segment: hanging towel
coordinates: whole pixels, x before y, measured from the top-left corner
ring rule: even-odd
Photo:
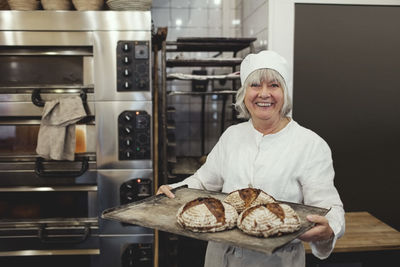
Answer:
[[[54,100],[46,102],[43,111],[41,123],[39,131],[36,151],[38,155],[46,159],[61,160],[67,160],[74,161],[76,140],[75,137],[75,123],[87,115],[86,114],[81,98],[75,95],[74,97],[64,98]]]

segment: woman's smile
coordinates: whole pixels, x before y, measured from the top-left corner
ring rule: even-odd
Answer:
[[[275,103],[267,102],[256,102],[256,105],[260,107],[270,107]]]

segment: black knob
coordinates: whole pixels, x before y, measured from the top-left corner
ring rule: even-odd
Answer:
[[[127,81],[126,80],[123,84],[123,86],[126,90],[127,89],[131,88],[131,84],[132,86],[131,82]]]
[[[128,250],[127,254],[130,256],[133,256],[134,255],[134,251],[131,247],[126,250]]]
[[[126,114],[124,116],[125,121],[129,122],[130,120],[131,122],[132,117],[130,116],[132,115]]]
[[[124,128],[124,131],[126,134],[130,134],[132,131],[131,127],[128,126]]]
[[[122,51],[126,52],[130,51],[131,47],[132,46],[128,43],[124,43],[122,46]]]
[[[131,75],[131,71],[128,69],[124,69],[123,72],[123,76],[127,77]]]
[[[129,138],[125,140],[124,143],[125,145],[129,147],[130,146],[132,145],[132,140]]]
[[[122,61],[124,64],[128,64],[132,61],[131,60],[128,56],[124,56],[122,59]]]
[[[131,158],[132,154],[130,151],[126,151],[125,155],[127,159],[128,158]]]

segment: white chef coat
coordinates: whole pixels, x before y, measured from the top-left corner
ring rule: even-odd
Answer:
[[[251,120],[229,127],[222,135],[217,143],[208,156],[204,165],[194,174],[181,182],[169,185],[174,188],[183,185],[188,185],[188,187],[228,193],[235,190],[248,187],[260,188],[278,200],[300,203],[331,209],[326,216],[335,235],[332,240],[310,243],[314,255],[321,259],[328,257],[332,250],[336,241],[344,232],[345,224],[343,206],[338,193],[333,183],[334,173],[330,148],[322,138],[312,131],[301,126],[292,119],[285,127],[277,133],[264,135],[254,128]],[[205,267],[221,266],[244,266],[248,267],[269,266],[305,266],[304,251],[302,244],[298,239],[271,255],[268,255],[237,247],[210,242],[207,250]]]

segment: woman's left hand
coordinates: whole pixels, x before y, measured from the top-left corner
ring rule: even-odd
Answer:
[[[330,226],[329,225],[328,221],[324,216],[314,215],[307,215],[307,220],[308,220],[317,224],[311,229],[306,232],[299,237],[300,240],[307,242],[323,241],[328,240],[333,237],[334,233]]]

